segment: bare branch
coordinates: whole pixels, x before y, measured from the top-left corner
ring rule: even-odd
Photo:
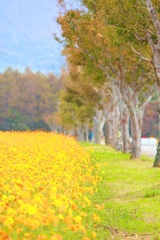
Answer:
[[[155,91],[154,86],[153,88],[149,88],[151,89],[149,90],[147,95],[145,99],[146,99],[141,105],[140,107],[142,111],[144,111],[146,106],[148,103],[152,98],[153,94]]]
[[[141,59],[146,61],[152,63],[152,60],[145,57],[141,54],[142,53],[137,51],[133,48],[134,47],[130,45],[131,48],[133,52],[140,56]]]
[[[140,42],[144,41],[142,42],[147,41],[147,39],[141,36],[137,33],[135,32],[134,34],[137,40],[142,41]]]
[[[146,33],[148,33],[152,35],[156,34],[149,29],[140,28],[140,30]]]

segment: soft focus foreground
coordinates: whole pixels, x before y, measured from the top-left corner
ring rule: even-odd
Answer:
[[[99,180],[98,171],[99,166],[95,165],[88,152],[85,151],[73,138],[51,133],[34,132],[36,133],[26,132],[21,133],[15,132],[8,132],[4,133],[0,132],[0,222],[2,227],[0,231],[1,239],[53,239],[57,240],[66,239],[92,239],[96,238],[96,234],[95,229],[100,220],[97,213],[100,206],[93,206],[92,201],[93,195],[96,190],[96,186]]]

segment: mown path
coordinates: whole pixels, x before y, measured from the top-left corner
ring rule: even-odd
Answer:
[[[99,214],[101,218],[101,222],[97,228],[97,239],[103,240],[108,239],[113,239],[122,240],[126,239],[130,240],[134,239],[145,240],[156,240],[160,239],[160,181],[159,183],[160,175],[160,169],[152,168],[153,160],[144,156],[142,160],[129,160],[129,154],[124,154],[114,151],[113,149],[106,146],[93,145],[93,157],[96,158],[96,162],[101,164],[101,172],[102,180],[99,185],[98,190],[94,198],[95,203],[104,205],[104,209],[101,209]]]

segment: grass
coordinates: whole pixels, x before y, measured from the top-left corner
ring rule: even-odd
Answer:
[[[97,233],[97,239],[101,240],[112,239],[122,240],[127,239],[133,239],[156,240],[160,239],[160,169],[152,168],[153,163],[153,159],[145,156],[142,156],[141,160],[130,160],[129,154],[125,154],[116,151],[109,147],[92,144],[81,144],[86,148],[92,147],[93,151],[92,155],[96,162],[101,164],[101,174],[102,180],[99,185],[93,200],[95,204],[100,204],[105,207],[99,210],[99,215],[101,218],[101,223],[96,227]]]

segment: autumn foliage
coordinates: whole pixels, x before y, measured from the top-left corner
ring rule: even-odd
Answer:
[[[53,124],[54,114],[57,110],[58,97],[60,89],[62,89],[62,81],[63,76],[56,77],[52,74],[45,75],[39,72],[35,73],[28,68],[22,73],[19,72],[8,67],[4,73],[0,74],[0,131],[15,131],[38,130],[36,129],[48,131],[53,130]]]
[[[92,196],[96,190],[96,186],[100,179],[98,175],[98,167],[93,161],[90,156],[89,152],[87,152],[76,142],[74,138],[51,133],[37,132],[0,132],[0,178],[0,218],[1,228],[0,233],[1,239],[55,239],[59,240],[64,239],[92,239],[96,237],[96,233],[94,229],[100,220],[97,212],[102,206],[93,205]]]

